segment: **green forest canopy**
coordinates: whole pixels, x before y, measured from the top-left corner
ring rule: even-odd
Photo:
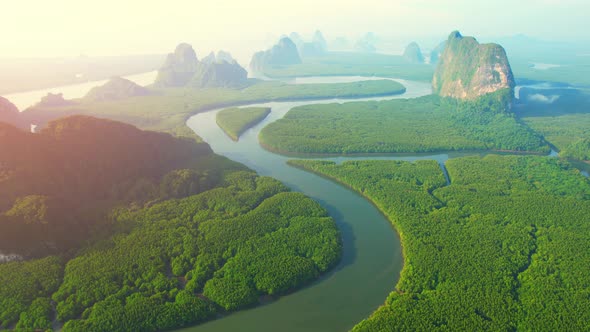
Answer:
[[[291,161],[290,164],[334,179],[350,186],[370,199],[389,217],[402,238],[405,260],[405,265],[395,290],[375,313],[356,327],[357,331],[515,330],[587,330],[590,317],[589,276],[586,269],[590,262],[590,253],[587,249],[590,244],[590,182],[567,163],[555,158],[526,156],[490,156],[484,158],[470,157],[449,160],[446,165],[452,183],[448,186],[436,161],[418,161],[414,163],[398,161],[349,161],[340,165],[324,161]]]
[[[418,152],[476,150],[508,150],[538,152],[548,152],[549,148],[541,137],[528,128],[517,122],[512,113],[505,111],[504,101],[496,99],[502,92],[481,97],[476,102],[461,102],[432,95],[414,99],[400,99],[384,101],[355,102],[340,104],[311,105],[298,107],[291,110],[281,119],[266,126],[261,132],[259,137],[263,147],[282,153],[317,153],[336,154],[369,153]]]

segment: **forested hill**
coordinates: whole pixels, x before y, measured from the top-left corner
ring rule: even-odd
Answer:
[[[293,193],[277,180],[259,176],[245,167],[213,153],[207,144],[155,132],[143,131],[126,124],[82,116],[76,116],[52,122],[39,134],[27,133],[7,124],[0,123],[0,258],[7,254],[20,254],[26,260],[0,263],[0,330],[35,331],[164,331],[199,323],[226,313],[258,304],[261,298],[276,297],[293,291],[317,278],[336,264],[342,255],[340,237],[336,224],[319,204],[300,193]]]
[[[456,30],[449,37],[438,63],[433,79],[433,91],[441,96],[472,100],[484,95],[506,89],[512,96],[515,83],[512,71],[504,48],[497,44],[480,44],[474,37],[464,37]]]
[[[108,208],[115,204],[136,202],[141,203],[161,197],[160,181],[168,172],[188,167],[202,159],[211,156],[212,152],[207,144],[179,138],[166,134],[139,130],[131,125],[84,116],[74,116],[52,122],[38,134],[32,134],[0,122],[0,230],[0,250],[20,251],[25,244],[29,251],[67,248],[84,239],[92,226],[94,218],[100,219]]]

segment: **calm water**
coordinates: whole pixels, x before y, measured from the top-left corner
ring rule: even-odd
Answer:
[[[22,111],[38,102],[49,93],[63,93],[65,99],[71,99],[80,98],[87,94],[91,88],[105,84],[108,80],[103,80],[99,81],[95,81],[79,84],[63,86],[53,88],[37,90],[6,95],[3,96],[13,103]],[[157,75],[157,71],[154,71],[145,73],[127,76],[123,77],[140,85],[145,86],[153,83]]]

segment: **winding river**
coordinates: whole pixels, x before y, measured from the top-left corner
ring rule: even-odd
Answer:
[[[266,119],[244,133],[238,142],[233,141],[216,125],[215,116],[220,109],[198,114],[189,119],[187,124],[210,145],[215,152],[246,165],[262,175],[274,177],[289,186],[292,190],[302,192],[321,203],[336,221],[342,233],[344,248],[342,261],[334,270],[310,286],[266,304],[247,310],[237,312],[219,319],[181,331],[346,331],[371,314],[385,299],[394,288],[403,265],[400,241],[388,220],[368,201],[349,189],[318,176],[287,166],[286,161],[290,158],[269,152],[259,145],[257,135],[264,126],[281,118],[293,107],[309,104],[348,102],[352,100],[331,99],[318,101],[292,102],[275,102],[259,104],[252,106],[271,107],[272,111]],[[431,94],[431,84],[396,79],[406,87],[406,93],[394,97],[360,98],[353,101],[411,98]],[[449,154],[390,156],[343,157],[325,158],[339,162],[351,159],[394,159],[403,160],[434,159],[442,163],[449,158]],[[359,77],[325,77],[298,79],[293,84],[314,83],[350,82],[368,79]]]

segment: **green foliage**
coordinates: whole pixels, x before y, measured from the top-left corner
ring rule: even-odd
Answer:
[[[238,140],[241,134],[264,119],[269,114],[271,110],[270,108],[230,108],[218,112],[216,116],[216,121],[220,128],[231,138],[236,141]]]
[[[538,136],[525,126],[519,124],[511,114],[505,111],[505,94],[499,92],[482,97],[476,101],[461,102],[450,99],[442,99],[434,95],[413,99],[404,99],[376,102],[356,102],[341,104],[313,105],[298,107],[291,110],[281,119],[265,127],[261,132],[259,138],[262,145],[271,150],[283,153],[333,153],[337,154],[362,153],[419,152],[474,150],[511,150],[545,152],[549,149]]]
[[[576,159],[581,160],[590,160],[590,138],[583,138],[575,141],[560,152],[560,156],[568,158]]]
[[[558,150],[561,157],[586,161],[590,159],[590,115],[588,111],[590,106],[590,93],[584,90],[554,88],[541,90],[522,88],[520,92],[520,102],[515,110],[525,123],[541,134]],[[538,99],[547,101],[541,103]]]
[[[42,224],[47,223],[47,196],[31,195],[17,199],[11,209],[6,212],[6,216],[16,218],[22,219],[23,222],[27,224]]]
[[[0,328],[6,328],[18,322],[18,327],[24,329],[46,329],[51,327],[52,308],[48,308],[48,298],[59,286],[62,278],[63,268],[60,257],[48,257],[41,259],[19,262],[0,263],[0,309]]]
[[[372,316],[355,327],[357,331],[511,330],[587,330],[590,316],[588,291],[590,254],[587,249],[590,244],[590,182],[567,164],[554,158],[525,156],[489,156],[484,158],[470,157],[449,160],[446,165],[452,183],[446,187],[442,173],[435,161],[421,161],[413,163],[394,161],[361,161],[338,164],[322,161],[290,161],[292,165],[309,170],[347,184],[370,199],[387,215],[398,231],[402,240],[405,264],[396,289]]]
[[[228,173],[221,181],[222,186],[179,200],[169,200],[141,209],[119,209],[113,215],[113,219],[130,231],[119,233],[109,240],[87,249],[67,263],[62,285],[51,297],[56,303],[58,321],[65,322],[64,331],[127,331],[132,330],[153,331],[173,328],[195,323],[211,318],[222,307],[227,310],[236,310],[256,303],[262,294],[279,295],[292,290],[312,280],[336,264],[340,258],[341,244],[335,223],[319,205],[301,194],[286,192],[286,187],[276,180],[244,171]],[[175,173],[172,183],[179,177]]]
[[[21,313],[20,318],[16,326],[16,330],[20,331],[35,330],[50,330],[52,327],[52,322],[51,318],[53,315],[53,308],[51,304],[51,299],[47,298],[39,297],[32,302],[28,310]]]

